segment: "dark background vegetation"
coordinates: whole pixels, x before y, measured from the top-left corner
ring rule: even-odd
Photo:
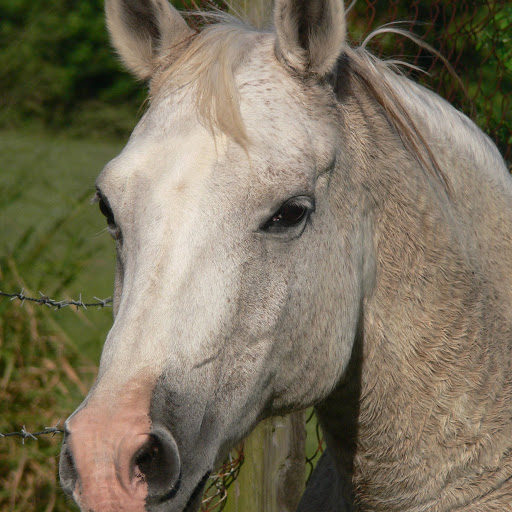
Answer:
[[[19,128],[29,123],[56,130],[64,130],[76,135],[126,136],[133,124],[144,97],[144,90],[122,68],[110,48],[103,15],[103,0],[52,0],[48,3],[29,0],[0,0],[0,127]],[[477,120],[482,128],[492,132],[504,152],[511,141],[511,104],[505,98],[512,86],[512,4],[505,0],[456,1],[451,0],[409,1],[368,1],[358,0],[350,15],[352,37],[356,40],[368,32],[369,27],[375,27],[387,22],[400,20],[411,22],[404,28],[410,28],[443,53],[457,70],[466,86],[470,98],[442,65],[425,52],[390,37],[385,38],[384,49],[389,56],[398,50],[433,74],[421,80]],[[193,0],[173,1],[178,8],[197,6]]]
[[[123,71],[109,44],[103,16],[103,0],[0,0],[0,273],[0,291],[25,291],[36,296],[40,290],[56,299],[106,297],[112,293],[114,248],[96,207],[88,203],[94,192],[94,179],[105,163],[119,151],[140,115],[146,90]],[[397,36],[378,36],[370,47],[378,54],[401,58],[429,70],[429,75],[414,76],[468,114],[493,137],[507,159],[511,160],[512,24],[512,5],[506,0],[433,0],[420,2],[400,0],[359,0],[349,15],[349,29],[353,43],[362,40],[371,29],[390,21],[407,20],[412,30],[442,52],[454,66],[464,86],[450,74],[440,60]],[[84,397],[94,378],[101,346],[112,320],[108,310],[77,311],[71,308],[55,312],[26,303],[24,307],[0,297],[0,432],[19,430],[24,425],[33,432],[65,419]],[[24,446],[15,438],[0,439],[0,511],[61,511],[75,509],[56,484],[60,436],[29,440]],[[172,3],[179,7],[193,7],[192,0]]]
[[[56,130],[65,130],[75,135],[97,134],[103,136],[125,136],[133,126],[138,107],[144,98],[144,91],[121,67],[111,49],[106,31],[103,10],[103,0],[52,0],[48,2],[39,2],[31,0],[0,0],[0,93],[0,127],[19,128],[29,123]]]

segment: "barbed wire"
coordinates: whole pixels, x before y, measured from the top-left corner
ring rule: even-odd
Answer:
[[[112,298],[101,299],[97,297],[93,298],[98,302],[84,303],[82,300],[82,295],[81,293],[78,300],[61,300],[59,301],[52,299],[39,290],[40,298],[29,297],[24,294],[24,289],[23,287],[19,293],[8,293],[0,291],[0,296],[10,298],[11,301],[17,299],[21,301],[21,306],[23,306],[26,300],[41,305],[45,305],[49,307],[52,307],[56,310],[71,306],[75,306],[77,310],[82,306],[85,310],[89,307],[96,307],[99,309],[107,307],[111,307]]]
[[[37,440],[37,436],[44,435],[52,434],[52,437],[59,433],[64,433],[64,430],[58,428],[59,424],[60,424],[60,420],[55,426],[51,427],[45,427],[44,430],[37,432],[31,432],[27,431],[24,424],[20,432],[0,433],[0,438],[15,436],[22,437],[22,444],[25,444],[25,439],[32,439]]]
[[[203,494],[203,498],[201,508],[201,512],[223,512],[228,498],[228,489],[237,479],[244,461],[244,448],[242,443],[228,456],[226,461],[219,469],[216,473],[209,478],[210,482],[207,486]],[[37,432],[29,432],[24,424],[19,432],[0,433],[0,438],[15,436],[20,437],[24,445],[26,439],[32,439],[37,440],[37,436],[61,434],[65,431],[59,428],[61,421],[60,419],[55,426],[50,427],[46,427],[42,430]],[[318,422],[317,421],[315,430],[317,445],[315,452],[309,456],[307,454],[305,460],[306,465],[310,466],[306,483],[308,482],[314,468],[314,462],[324,449],[325,447]],[[313,409],[306,420],[306,424],[314,421],[315,415]]]
[[[217,473],[210,478],[211,481],[203,494],[203,498],[201,508],[201,512],[211,512],[215,510],[221,512],[225,507],[228,496],[228,489],[237,479],[244,461],[244,454],[243,445],[240,445],[235,451],[235,457],[230,453],[226,462],[221,467]]]
[[[238,477],[241,468],[244,461],[244,456],[243,445],[240,445],[235,451],[235,457],[231,453],[227,460],[219,469],[216,473],[209,478],[210,482],[205,489],[201,508],[201,512],[213,512],[214,510],[220,512],[224,509],[228,496],[228,489]],[[42,430],[37,432],[29,432],[24,424],[19,432],[0,433],[0,438],[12,437],[13,436],[20,437],[23,445],[27,439],[32,439],[37,441],[38,436],[47,435],[51,434],[53,438],[57,434],[61,434],[65,431],[59,428],[61,421],[60,419],[55,426],[50,427],[46,427]]]

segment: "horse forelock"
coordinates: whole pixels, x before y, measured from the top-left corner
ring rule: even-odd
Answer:
[[[240,110],[239,94],[235,82],[235,73],[254,43],[260,33],[238,19],[227,14],[214,13],[213,17],[215,22],[193,36],[188,42],[187,46],[175,60],[172,55],[162,58],[160,66],[161,71],[153,78],[150,91],[150,98],[167,97],[189,87],[193,88],[195,99],[195,106],[199,119],[212,134],[219,131],[227,135],[243,147],[247,148],[248,138]]]

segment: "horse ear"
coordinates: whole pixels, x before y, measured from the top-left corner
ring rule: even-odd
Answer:
[[[155,70],[159,56],[188,37],[193,31],[174,7],[171,6],[167,0],[106,0],[105,7],[107,24],[113,45],[128,69],[140,79],[147,79],[151,77]]]
[[[322,77],[331,72],[342,50],[346,35],[345,13],[342,0],[275,0],[274,21],[277,36],[276,43],[276,55],[289,67],[301,74],[312,74]]]

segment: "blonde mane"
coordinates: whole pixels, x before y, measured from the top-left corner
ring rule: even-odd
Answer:
[[[219,131],[227,135],[246,149],[250,143],[240,111],[238,91],[235,82],[235,72],[253,46],[255,35],[262,33],[243,20],[222,12],[195,12],[190,15],[198,15],[212,23],[194,34],[185,42],[186,48],[178,52],[179,57],[173,60],[173,52],[162,58],[159,66],[161,71],[155,75],[151,88],[152,98],[164,88],[166,94],[172,94],[192,84],[195,91],[196,108],[200,119],[213,134]],[[404,102],[400,98],[395,90],[392,78],[401,75],[399,67],[409,64],[395,60],[387,62],[372,55],[366,48],[367,42],[374,36],[385,32],[400,33],[404,32],[392,26],[384,26],[373,31],[358,48],[346,47],[343,56],[348,67],[339,68],[339,74],[347,81],[347,69],[369,95],[380,105],[388,120],[401,138],[404,145],[424,171],[438,179],[450,194],[450,186],[435,157],[429,144],[408,112]],[[421,45],[421,41],[413,36],[412,40]]]
[[[212,133],[219,131],[226,134],[245,148],[249,142],[241,115],[238,93],[234,77],[236,71],[251,48],[254,41],[254,35],[257,31],[237,18],[224,13],[199,13],[204,17],[214,22],[195,34],[188,40],[186,49],[180,53],[178,59],[172,60],[172,53],[160,62],[161,72],[157,74],[151,86],[151,96],[153,97],[164,88],[167,95],[193,84],[195,89],[196,108],[200,119]]]

